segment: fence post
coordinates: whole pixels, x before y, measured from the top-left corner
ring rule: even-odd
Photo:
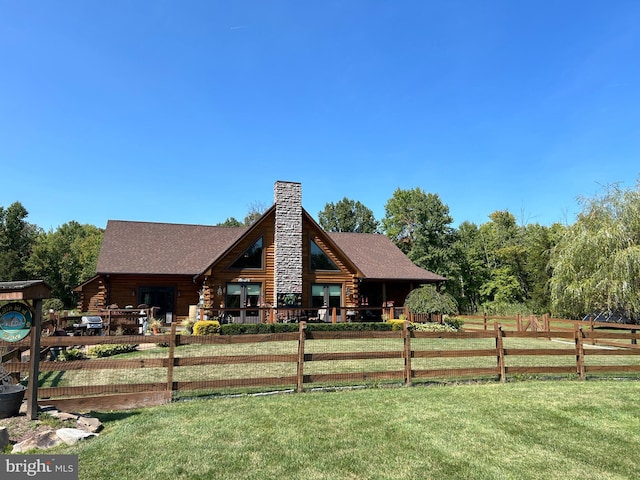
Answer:
[[[306,326],[306,322],[302,321],[299,324],[298,354],[297,363],[297,392],[302,394],[304,386],[304,362],[305,346],[306,332],[305,334]]]
[[[483,328],[486,332],[487,328],[487,316],[486,312],[487,311],[483,312]]]
[[[576,359],[577,373],[581,380],[586,380],[586,372],[584,358],[584,346],[583,342],[584,334],[582,328],[582,326],[576,325],[574,332],[575,336],[576,354]]]
[[[411,332],[409,329],[409,322],[405,321],[403,324],[403,336],[404,350],[403,354],[404,360],[404,374],[405,386],[412,386],[412,378],[411,357],[412,353],[411,346]]]
[[[40,299],[35,299],[32,305],[33,315],[31,331],[29,369],[29,379],[27,389],[28,400],[27,405],[27,418],[31,420],[36,420],[38,415],[38,387],[39,369],[40,355],[42,312],[42,305],[43,301]]]
[[[176,336],[177,322],[172,322],[171,326],[169,342],[169,347],[167,369],[167,385],[166,389],[172,397],[173,387],[174,360],[175,358]]]
[[[550,321],[549,316],[548,314],[544,314],[543,317],[544,329],[545,331],[550,333],[551,330],[550,325]],[[550,336],[546,337],[549,341],[551,340],[551,336],[549,335]]]
[[[337,323],[336,307],[332,307],[331,314],[331,321],[333,324]]]
[[[517,330],[518,332],[522,331],[522,319],[521,314],[518,313],[516,319],[517,326]]]
[[[506,371],[504,350],[503,339],[504,334],[501,325],[496,322],[494,325],[496,336],[497,365],[499,370],[499,378],[500,382],[505,383],[506,381]]]

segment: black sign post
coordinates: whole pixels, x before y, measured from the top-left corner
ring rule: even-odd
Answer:
[[[38,381],[39,375],[40,347],[42,315],[42,299],[35,299],[34,304],[33,323],[31,329],[30,359],[29,372],[27,413],[27,417],[32,420],[36,420],[38,413]]]

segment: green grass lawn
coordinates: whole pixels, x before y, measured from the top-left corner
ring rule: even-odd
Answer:
[[[403,388],[389,388],[199,400],[126,412],[96,413],[106,426],[98,438],[70,447],[58,448],[55,453],[79,454],[80,479],[119,479],[405,479],[640,479],[640,464],[636,459],[640,443],[640,383],[635,381],[535,381],[500,384],[495,383]]]

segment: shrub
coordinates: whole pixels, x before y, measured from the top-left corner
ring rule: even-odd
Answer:
[[[138,345],[124,344],[107,344],[103,345],[97,345],[90,348],[87,353],[90,357],[97,358],[102,358],[111,356],[123,353],[127,353],[132,352],[137,350]]]
[[[439,292],[434,285],[425,285],[410,292],[405,301],[405,305],[411,313],[424,314],[437,313],[448,314],[452,314],[456,313],[458,309],[457,304],[453,296],[446,292]]]
[[[443,321],[446,325],[453,327],[456,331],[460,331],[461,330],[464,323],[463,319],[456,317],[448,317],[446,315]]]
[[[201,320],[203,321],[198,321],[194,324],[193,329],[193,335],[214,335],[220,333],[220,324],[218,321],[210,320]]]
[[[349,323],[338,323],[334,324],[330,323],[318,324],[307,324],[307,330],[310,331],[380,331],[391,331],[391,324],[387,322],[353,322]]]
[[[399,319],[393,319],[386,322],[391,325],[391,329],[392,331],[396,331],[403,330],[404,326],[405,320]]]
[[[298,331],[298,324],[225,324],[220,326],[220,335],[260,334],[275,333],[281,333]]]
[[[83,351],[77,348],[74,348],[61,351],[57,359],[61,361],[66,361],[81,360],[87,358]]]
[[[421,332],[456,332],[459,330],[447,324],[442,324],[434,322],[428,322],[426,323],[417,323],[413,325],[414,331]]]

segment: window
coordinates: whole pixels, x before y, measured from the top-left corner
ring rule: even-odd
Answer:
[[[341,300],[342,286],[338,284],[314,284],[311,286],[312,306],[318,308],[323,306],[341,308]]]
[[[316,241],[311,240],[310,248],[311,258],[311,270],[331,270],[335,271],[340,270],[335,264],[319,246],[314,242]]]
[[[263,239],[261,237],[234,262],[230,267],[234,269],[263,269]]]
[[[260,318],[259,310],[251,310],[250,307],[259,307],[261,299],[261,284],[255,283],[228,283],[226,286],[226,297],[225,306],[227,313],[234,317],[234,321],[239,321],[243,323],[260,323]]]

